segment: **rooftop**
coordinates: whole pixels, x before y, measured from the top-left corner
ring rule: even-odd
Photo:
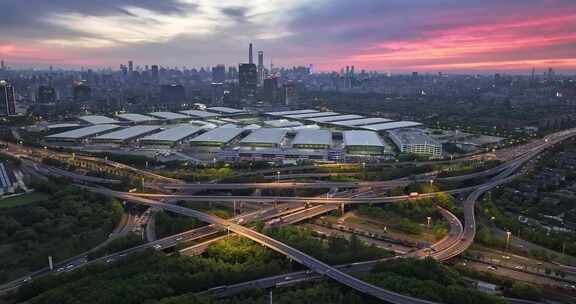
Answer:
[[[382,118],[365,118],[361,119],[357,119],[349,120],[334,122],[333,124],[337,125],[348,126],[352,127],[355,126],[361,126],[381,123],[390,122],[393,120]]]
[[[355,130],[351,131],[343,131],[344,146],[374,146],[383,147],[385,146],[381,139],[376,132],[370,131],[366,131]]]
[[[149,113],[149,115],[157,117],[168,120],[188,119],[192,118],[191,117],[186,115],[181,114],[172,112],[151,112],[153,113]]]
[[[266,128],[262,128],[260,129],[254,130],[251,134],[244,138],[241,142],[243,144],[280,144],[286,135],[287,131],[282,129]]]
[[[120,122],[116,120],[105,116],[95,115],[85,115],[87,116],[83,116],[79,117],[79,119],[90,124],[95,124],[93,125],[102,124],[111,124]]]
[[[285,119],[280,119],[278,120],[274,120],[264,121],[264,124],[273,127],[278,128],[293,127],[297,127],[302,126],[302,123]]]
[[[341,115],[324,117],[312,118],[308,120],[321,123],[325,123],[332,122],[346,120],[364,118],[363,116],[352,114],[348,114],[350,115]]]
[[[341,115],[340,113],[330,112],[318,112],[314,113],[310,113],[291,115],[284,115],[283,117],[287,118],[296,119],[305,119],[310,118],[321,117],[330,116]]]
[[[144,125],[142,126],[137,126],[131,127],[113,132],[98,136],[93,139],[98,140],[105,140],[120,141],[124,141],[129,140],[156,130],[161,128],[158,126],[152,126]]]
[[[418,144],[439,144],[437,141],[423,131],[424,130],[418,129],[409,128],[407,129],[403,129],[393,130],[389,132],[391,135],[395,135],[403,144],[411,144],[415,145]]]
[[[361,128],[371,130],[377,131],[381,131],[392,130],[402,128],[406,128],[419,126],[423,125],[421,123],[409,121],[399,121],[395,122],[391,122],[373,125],[368,125]]]
[[[216,112],[218,113],[233,114],[245,113],[246,111],[245,110],[237,109],[226,107],[211,107],[206,109],[209,111]]]
[[[332,133],[328,130],[321,130],[303,129],[299,130],[292,142],[292,145],[332,145]]]
[[[119,128],[119,125],[104,124],[100,124],[102,125],[97,125],[86,127],[79,129],[69,131],[48,136],[45,138],[52,139],[80,139],[97,134]]]
[[[205,133],[190,140],[190,142],[206,142],[223,143],[227,143],[245,131],[239,128],[231,127],[221,127],[209,131]]]
[[[221,116],[218,114],[205,111],[195,110],[187,110],[185,111],[180,111],[180,113],[184,114],[198,118],[208,118]]]
[[[134,122],[145,122],[154,121],[158,119],[156,118],[140,114],[130,113],[126,113],[122,114],[118,114],[117,116],[122,119]]]
[[[198,132],[203,129],[190,125],[182,125],[176,127],[170,128],[154,134],[147,136],[142,139],[144,141],[169,141],[174,142],[182,140]]]
[[[318,111],[310,109],[306,109],[304,110],[295,110],[289,111],[271,112],[265,113],[265,114],[273,116],[293,115],[299,114],[316,113],[318,112]]]

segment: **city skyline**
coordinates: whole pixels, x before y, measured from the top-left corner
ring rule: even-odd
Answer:
[[[15,68],[44,67],[51,65],[64,68],[115,68],[131,59],[138,65],[189,66],[236,65],[247,61],[246,45],[254,42],[254,52],[264,51],[266,67],[273,61],[275,66],[314,65],[316,71],[336,71],[347,65],[355,65],[357,69],[399,72],[442,72],[475,73],[493,72],[530,73],[532,68],[543,71],[550,67],[560,72],[576,72],[576,31],[576,5],[568,0],[487,1],[473,3],[453,0],[446,0],[433,4],[420,0],[375,2],[364,0],[352,2],[344,1],[255,1],[227,1],[225,5],[202,0],[144,1],[112,0],[89,3],[69,1],[33,1],[36,9],[30,10],[30,3],[8,0],[0,14],[0,33],[4,38],[0,45],[0,58]]]

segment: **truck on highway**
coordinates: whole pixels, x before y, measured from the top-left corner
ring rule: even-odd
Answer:
[[[411,192],[409,195],[410,198],[415,198],[419,197],[419,193],[417,192]]]

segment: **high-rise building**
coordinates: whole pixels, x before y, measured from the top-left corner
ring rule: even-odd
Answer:
[[[224,92],[225,92],[223,83],[217,83],[215,82],[211,84],[211,102],[212,106],[223,106],[224,104]]]
[[[6,68],[4,60],[0,60],[0,70],[5,70]]]
[[[251,42],[249,45],[249,62],[247,63],[252,64],[253,64],[253,46]]]
[[[226,79],[226,70],[225,65],[221,64],[219,64],[214,67],[212,67],[212,81],[215,83],[224,83]]]
[[[256,92],[257,88],[257,67],[252,63],[246,64],[239,64],[239,95],[240,99],[246,103],[250,103],[255,101]]]
[[[4,80],[0,80],[0,116],[11,116],[16,114],[15,107],[15,96],[14,87]]]
[[[87,102],[91,100],[92,96],[92,90],[90,86],[81,83],[81,84],[76,85],[73,90],[73,98],[75,102]]]
[[[158,65],[152,65],[151,68],[151,78],[153,82],[158,83],[159,81],[159,69]]]
[[[259,86],[261,86],[263,85],[264,77],[264,55],[263,51],[259,51],[258,54],[258,64],[257,68],[258,74],[258,82]]]
[[[265,79],[264,78],[263,87],[263,95],[264,101],[271,103],[276,103],[278,100],[278,78],[273,76]]]
[[[175,84],[172,84],[168,85],[161,85],[160,90],[160,102],[163,103],[180,103],[185,101],[186,100],[186,96],[184,87],[181,85]]]
[[[55,103],[56,101],[56,91],[53,87],[49,86],[40,86],[38,89],[36,104],[48,104]]]
[[[237,79],[238,77],[238,71],[236,67],[234,66],[230,66],[228,69],[228,79]]]
[[[128,73],[131,75],[133,72],[133,61],[130,60],[128,63]]]
[[[297,103],[298,101],[297,91],[296,88],[296,84],[292,82],[287,82],[289,83],[284,84],[284,104],[287,105],[293,105]]]

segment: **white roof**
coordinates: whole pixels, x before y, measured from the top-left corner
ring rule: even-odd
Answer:
[[[293,140],[292,145],[298,144],[301,145],[309,144],[322,145],[332,145],[332,133],[328,130],[301,129],[297,134]]]
[[[244,130],[239,128],[229,127],[221,127],[209,131],[197,137],[193,138],[190,142],[207,142],[226,143],[230,141],[242,133]]]
[[[218,114],[205,111],[195,110],[188,110],[184,111],[180,111],[180,113],[195,117],[200,118],[217,117],[221,115]]]
[[[130,113],[125,113],[121,114],[118,114],[117,116],[123,119],[134,122],[143,122],[154,121],[158,119],[156,118],[140,114]]]
[[[284,119],[279,119],[281,120],[274,120],[264,121],[264,124],[269,126],[278,128],[291,127],[297,127],[302,126],[302,123],[296,121],[292,121]]]
[[[421,126],[422,124],[417,122],[407,121],[399,121],[397,122],[392,122],[373,125],[370,125],[362,127],[364,129],[379,131],[391,130],[401,128],[406,128],[410,127]]]
[[[352,131],[343,131],[344,146],[374,146],[383,147],[385,146],[381,139],[376,132],[370,131],[365,131],[356,130]]]
[[[330,116],[341,115],[340,113],[330,112],[318,112],[314,113],[299,114],[293,115],[284,115],[283,117],[295,119],[301,119],[319,117]]]
[[[201,128],[190,125],[182,125],[176,127],[170,128],[160,132],[144,137],[141,141],[171,141],[175,142],[186,138],[196,133],[203,129]]]
[[[96,125],[83,128],[69,131],[61,133],[51,135],[46,137],[52,139],[52,138],[73,139],[81,139],[93,135],[119,128],[119,125],[102,124],[100,125]]]
[[[265,113],[265,114],[273,116],[293,115],[299,114],[316,113],[318,112],[318,111],[310,109],[306,109],[304,110],[295,110],[289,111],[271,112]]]
[[[215,112],[217,112],[229,114],[234,114],[247,112],[245,111],[240,109],[236,109],[227,107],[209,107],[211,108],[207,108],[207,110]]]
[[[95,115],[85,115],[87,116],[83,116],[79,117],[79,119],[88,123],[96,125],[97,124],[112,124],[120,122],[116,120],[105,116]]]
[[[421,144],[432,144],[439,145],[439,143],[433,138],[420,129],[409,128],[405,129],[401,129],[388,131],[390,135],[395,137],[400,140],[404,144],[414,145]]]
[[[48,125],[47,128],[49,129],[66,128],[80,127],[80,125],[79,124],[71,123],[59,123],[61,124],[56,124]]]
[[[127,128],[113,132],[98,136],[93,139],[97,140],[111,140],[124,141],[129,140],[150,132],[160,129],[160,126],[153,126],[144,125],[140,126],[136,126]]]
[[[327,123],[328,122],[332,122],[344,120],[355,119],[363,118],[363,116],[352,114],[348,114],[350,115],[342,115],[323,117],[313,118],[309,119],[310,121],[319,122],[323,122]]]
[[[259,143],[272,144],[280,144],[286,135],[287,131],[282,129],[266,128],[262,128],[253,131],[250,135],[241,140],[241,143],[246,144],[255,144]]]
[[[366,118],[362,119],[357,119],[342,121],[334,122],[333,124],[337,125],[348,126],[361,126],[380,123],[390,122],[393,120],[382,118]]]
[[[171,112],[153,112],[148,114],[150,115],[164,119],[169,120],[188,119],[191,117],[189,116],[177,113]]]

